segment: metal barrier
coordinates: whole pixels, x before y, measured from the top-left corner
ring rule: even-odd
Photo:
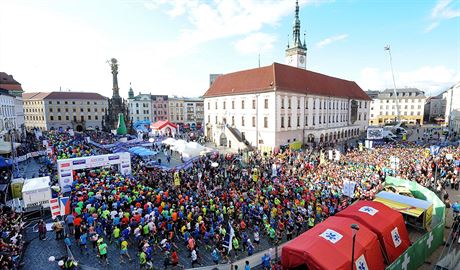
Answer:
[[[271,261],[278,260],[281,256],[282,247],[283,247],[290,242],[286,242],[282,244],[259,252],[253,255],[236,261],[231,263],[208,266],[196,268],[192,268],[195,270],[212,270],[216,269],[221,270],[230,270],[234,269],[234,266],[238,266],[238,269],[244,269],[245,263],[247,260],[251,268],[254,268],[262,264],[262,257],[266,254],[270,254]]]

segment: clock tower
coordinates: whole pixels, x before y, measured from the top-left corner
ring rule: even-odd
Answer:
[[[303,44],[300,38],[300,28],[299,9],[298,0],[296,0],[295,17],[293,24],[293,44],[294,45],[290,46],[289,41],[285,53],[286,64],[292,66],[299,68],[306,69],[307,53],[307,49],[305,39],[305,33],[304,38]]]

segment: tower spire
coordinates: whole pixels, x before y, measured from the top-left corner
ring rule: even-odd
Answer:
[[[300,37],[300,26],[299,11],[299,7],[298,0],[296,0],[295,15],[295,16],[293,24],[293,31],[294,47],[302,47],[302,45]]]

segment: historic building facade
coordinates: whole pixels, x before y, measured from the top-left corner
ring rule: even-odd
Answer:
[[[372,125],[385,125],[384,124],[398,121],[398,108],[399,110],[399,115],[401,122],[405,122],[408,124],[416,124],[423,125],[424,110],[426,99],[424,92],[415,88],[404,88],[400,89],[396,89],[396,96],[393,89],[386,89],[382,91],[368,91],[367,93],[372,99],[370,106],[370,113],[369,124]]]
[[[302,69],[275,63],[269,66],[222,75],[215,81],[204,95],[204,109],[205,135],[219,145],[239,149],[250,146],[260,148],[271,148],[295,142],[310,143],[318,143],[335,142],[356,137],[366,130],[368,122],[370,99],[360,87],[354,82],[340,79]]]
[[[15,129],[18,133],[22,133],[25,130],[24,119],[23,101],[22,96],[23,90],[21,84],[13,78],[13,76],[8,74],[4,72],[0,72],[0,91],[2,91],[3,99],[2,104],[2,108],[7,108],[13,99],[13,118],[10,116],[6,117],[4,116],[3,122],[4,122],[3,127],[7,129]]]
[[[102,124],[108,108],[108,98],[97,93],[81,92],[38,92],[34,93],[23,93],[25,120],[25,125],[27,129],[37,128],[41,130],[63,130],[71,128],[77,131],[89,130],[91,129],[98,130],[103,128]]]
[[[306,70],[307,56],[307,48],[305,38],[302,43],[300,32],[299,6],[296,1],[295,14],[292,35],[292,44],[288,44],[285,54],[286,65],[275,63],[268,66],[221,75],[216,78],[204,95],[204,113],[205,135],[218,145],[224,146],[235,149],[241,149],[253,147],[267,151],[280,146],[293,143],[312,144],[319,144],[344,140],[356,137],[366,130],[368,123],[370,99],[364,91],[354,82]]]

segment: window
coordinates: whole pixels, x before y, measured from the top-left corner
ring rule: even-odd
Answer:
[[[58,117],[59,122],[60,121],[62,120],[62,119],[60,115]]]
[[[322,107],[322,103],[320,99],[319,104],[319,108],[321,111]]]
[[[288,109],[291,109],[291,98],[288,98]]]
[[[418,105],[418,109],[421,109],[421,105]]]
[[[60,104],[60,101],[57,101],[57,104]]]
[[[54,117],[52,116],[50,116],[50,121],[54,121]]]
[[[252,109],[256,109],[256,100],[253,99],[252,102]]]
[[[320,114],[319,117],[318,121],[319,119],[318,123],[321,124],[322,122],[322,118]]]
[[[72,101],[72,104],[75,105],[75,101]]]
[[[231,121],[231,125],[234,126],[235,126],[235,118],[236,117],[232,116]]]
[[[252,118],[252,127],[255,127],[256,125],[256,118],[254,115]]]
[[[219,123],[218,122],[218,118],[219,117],[215,116],[215,124]]]
[[[236,101],[232,100],[232,109],[235,109],[235,102]]]
[[[52,101],[49,101],[49,104],[52,104]]]
[[[244,116],[242,116],[241,119],[241,125],[244,126],[245,126]]]
[[[420,115],[420,111],[416,113],[418,114],[416,115]]]
[[[68,121],[69,120],[69,116],[67,114],[66,116],[66,120]]]
[[[308,126],[308,116],[305,116],[305,126]]]
[[[312,120],[312,125],[314,126],[315,125],[315,121],[316,117],[317,116],[313,115]]]
[[[88,115],[88,120],[91,120],[91,115]]]
[[[368,109],[367,108],[367,102],[364,102],[364,108]]]
[[[210,102],[207,103],[208,110],[210,110]]]
[[[66,100],[64,104],[68,104],[68,102]]]
[[[414,109],[414,105],[411,105],[411,109]]]
[[[98,120],[98,115],[95,115],[95,120]]]
[[[226,107],[226,103],[227,102],[223,101],[223,108],[225,111]]]
[[[73,112],[76,112],[76,108],[73,108]]]
[[[60,112],[62,110],[59,108],[57,108],[57,111]]]
[[[368,114],[364,113],[364,118],[365,122],[367,119],[367,115]]]
[[[83,112],[83,108],[80,108],[80,112]]]
[[[297,116],[297,127],[300,127],[300,116]]]
[[[84,121],[84,116],[82,114],[81,118],[81,121]]]
[[[267,109],[268,109],[268,99],[265,99],[264,102],[264,108]]]
[[[90,103],[91,102],[87,101],[87,105],[90,105]]]
[[[76,122],[77,121],[77,117],[75,116],[73,116],[73,121]]]
[[[308,109],[308,102],[309,102],[307,97],[305,100],[305,108]]]
[[[215,109],[218,109],[218,106],[216,101],[215,104]]]
[[[281,117],[281,128],[284,128],[284,117]]]
[[[268,128],[268,117],[264,117],[264,128]]]
[[[70,110],[67,108],[65,108],[65,111],[68,112]]]
[[[288,127],[291,127],[291,118],[292,117],[288,116],[288,124],[287,122]]]
[[[136,110],[136,114],[139,114],[139,110]],[[155,114],[156,114],[156,113],[155,112]]]
[[[313,100],[313,109],[316,109],[316,100]]]
[[[49,108],[49,112],[53,112],[53,108]]]
[[[244,101],[245,100],[242,100],[241,103],[241,109],[244,109],[244,104],[245,106]]]
[[[210,115],[208,115],[208,121],[206,122],[210,123]],[[179,118],[176,114],[176,118],[178,121]]]
[[[99,110],[96,108],[93,110],[96,112]]]

